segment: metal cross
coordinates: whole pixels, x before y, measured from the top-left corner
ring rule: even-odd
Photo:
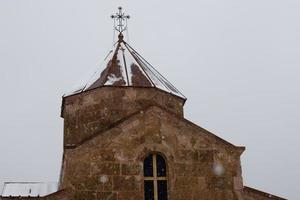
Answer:
[[[118,11],[115,15],[111,15],[111,18],[114,19],[115,25],[115,30],[116,30],[120,33],[121,33],[126,30],[127,26],[127,19],[131,18],[130,17],[129,15],[125,15],[124,11],[123,13],[122,11],[122,7],[118,7],[119,13]],[[117,21],[117,25],[116,23]]]

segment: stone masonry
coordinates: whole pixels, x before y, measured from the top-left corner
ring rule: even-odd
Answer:
[[[143,199],[143,160],[150,152],[159,152],[164,155],[167,162],[168,184],[169,198],[174,200],[195,199],[237,199],[243,190],[240,161],[240,156],[245,147],[237,147],[227,142],[183,118],[183,100],[174,96],[155,89],[143,88],[126,88],[104,87],[64,99],[63,110],[62,114],[65,121],[65,144],[64,163],[61,184],[61,188],[69,188],[69,198],[81,200],[86,199],[116,199],[120,200]],[[222,169],[222,173],[218,173],[213,170],[218,167]]]

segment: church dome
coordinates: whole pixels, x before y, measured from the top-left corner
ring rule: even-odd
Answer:
[[[120,33],[118,38],[119,38],[114,47],[109,53],[104,60],[103,64],[105,68],[103,71],[95,72],[93,74],[90,78],[74,90],[65,95],[67,96],[79,93],[97,88],[108,86],[114,87],[132,87],[155,88],[177,96],[181,98],[186,99],[184,95],[177,89],[164,77],[148,62],[135,50],[126,42],[123,39],[122,33]]]

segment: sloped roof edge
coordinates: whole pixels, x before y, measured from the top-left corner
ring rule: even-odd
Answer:
[[[56,182],[4,182],[3,190],[2,193],[2,197],[42,197],[47,196],[47,195],[57,191],[58,187],[58,183]]]
[[[27,197],[29,196],[21,197],[17,196],[13,197],[4,197],[0,196],[0,200],[1,198],[4,199],[21,199],[19,198],[24,199],[48,199],[49,197],[53,197],[57,195],[61,195],[59,194],[66,192],[66,189],[61,189],[63,190],[59,190],[55,192],[42,197]]]
[[[113,86],[120,86],[127,87],[125,86],[139,87],[158,88],[181,98],[186,99],[186,97],[169,81],[157,70],[140,54],[131,46],[123,40],[123,35],[120,33],[118,42],[114,46],[113,48],[105,58],[101,64],[98,68],[106,67],[102,71],[98,70],[94,71],[90,77],[78,86],[69,92],[65,94],[67,96],[86,91],[92,89],[108,85]]]
[[[221,138],[205,129],[192,122],[188,120],[183,117],[178,116],[174,113],[158,105],[152,105],[144,109],[142,109],[130,115],[125,117],[118,121],[114,123],[110,126],[103,130],[95,134],[88,138],[87,138],[78,144],[76,145],[69,145],[64,147],[67,149],[75,149],[80,146],[96,137],[102,133],[103,133],[119,125],[133,117],[142,113],[144,113],[148,111],[152,108],[158,108],[178,119],[183,121],[191,125],[214,138],[218,141],[234,149],[239,151],[240,155],[241,154],[244,152],[245,148],[244,146],[236,146],[229,142]]]
[[[280,197],[277,196],[272,194],[261,191],[247,186],[244,186],[244,192],[249,193],[253,193],[266,197],[270,199],[279,200],[287,200],[287,199]]]
[[[184,98],[180,96],[178,96],[170,92],[168,92],[157,87],[151,87],[135,86],[116,86],[106,85],[102,85],[104,86],[100,86],[95,88],[85,90],[79,93],[69,94],[71,95],[63,95],[62,98],[66,98],[74,96],[88,92],[99,89],[100,88],[140,88],[155,89],[164,93],[169,94],[175,97],[184,101],[185,103],[187,99],[188,98]]]

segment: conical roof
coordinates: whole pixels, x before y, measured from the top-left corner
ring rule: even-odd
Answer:
[[[157,88],[164,91],[185,99],[186,99],[184,95],[177,89],[164,77],[148,62],[127,43],[123,39],[123,35],[120,33],[118,42],[114,45],[114,49],[110,51],[108,55],[105,59],[103,63],[106,67],[101,73],[95,72],[89,80],[88,80],[78,88],[67,94],[70,95],[80,93],[89,90],[101,87],[107,86],[130,87],[142,87]]]

